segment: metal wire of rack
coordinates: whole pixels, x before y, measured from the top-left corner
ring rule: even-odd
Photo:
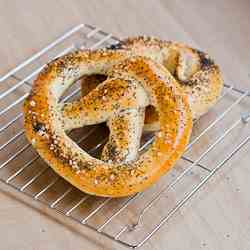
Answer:
[[[21,106],[23,101],[27,96],[34,78],[46,64],[49,60],[76,49],[103,47],[120,41],[116,37],[88,24],[80,24],[67,32],[7,73],[0,77],[0,103],[2,108],[0,112],[0,180],[7,185],[41,203],[64,216],[71,218],[74,222],[79,223],[100,234],[127,247],[138,248],[148,241],[173,215],[177,213],[184,204],[220,169],[238,152],[250,141],[249,126],[250,114],[248,109],[250,100],[248,92],[226,84],[217,105],[206,115],[196,122],[191,140],[182,158],[174,169],[167,174],[161,181],[145,192],[121,199],[99,198],[81,193],[54,173],[40,158],[28,143],[25,137],[22,125],[22,117]],[[97,155],[107,139],[107,132],[102,126],[95,126],[74,131],[72,135],[80,145],[91,154]],[[64,98],[64,101],[78,97],[80,87],[76,84]],[[153,135],[145,135],[140,151],[144,150],[154,139]],[[149,216],[154,216],[155,223],[149,222]]]

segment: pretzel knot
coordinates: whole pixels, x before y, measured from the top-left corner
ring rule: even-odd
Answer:
[[[151,60],[140,56],[132,57],[127,53],[107,50],[97,51],[76,51],[53,61],[40,73],[33,86],[32,92],[26,100],[24,106],[26,135],[38,152],[56,172],[82,191],[95,195],[115,197],[126,196],[143,190],[155,182],[170,169],[183,152],[188,142],[192,126],[192,117],[187,99],[170,73],[162,66]],[[67,136],[66,132],[79,127],[107,121],[110,131],[109,143],[103,148],[102,159],[97,159],[91,156],[77,145],[74,141]],[[60,99],[64,92],[77,80],[84,75],[91,75],[100,74],[106,75],[107,79],[85,96],[71,103],[61,103]],[[138,156],[138,152],[144,119],[145,108],[149,105],[154,106],[158,113],[160,128],[154,141],[147,151]]]
[[[119,51],[125,51],[131,55],[144,56],[149,58],[163,65],[175,78],[178,82],[183,92],[187,95],[189,102],[193,118],[197,119],[208,111],[217,101],[223,87],[223,82],[221,72],[219,67],[209,55],[203,52],[181,43],[169,41],[165,41],[152,37],[139,36],[125,39],[116,44],[109,47],[109,49]],[[153,107],[149,106],[146,109],[144,131],[155,131],[159,130],[158,116]],[[93,75],[83,77],[82,82],[82,95],[85,95],[105,79],[103,75]]]

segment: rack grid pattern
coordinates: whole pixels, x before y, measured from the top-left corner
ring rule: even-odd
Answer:
[[[130,197],[119,199],[99,198],[84,194],[80,192],[57,175],[44,163],[26,140],[22,123],[22,114],[21,109],[22,103],[31,88],[33,80],[47,62],[70,51],[87,48],[95,49],[119,42],[118,38],[95,27],[85,24],[81,24],[71,29],[44,48],[8,72],[0,78],[0,103],[1,107],[0,114],[0,181],[12,187],[17,191],[27,195],[33,199],[43,203],[51,209],[100,234],[129,248],[138,248],[148,241],[174,214],[178,213],[181,207],[220,169],[250,141],[249,126],[250,115],[249,111],[250,93],[225,83],[223,92],[217,104],[210,112],[195,123],[192,138],[184,154],[175,167],[158,183],[148,190]],[[74,131],[71,135],[78,143],[82,147],[91,154],[97,156],[107,139],[107,129],[103,126],[96,125]],[[80,86],[77,82],[64,97],[63,101],[71,100],[79,96]],[[155,139],[151,133],[143,136],[143,141],[140,151],[144,150]],[[148,219],[154,215],[154,223]]]

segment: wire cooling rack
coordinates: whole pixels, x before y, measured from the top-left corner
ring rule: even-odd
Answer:
[[[20,192],[46,205],[52,210],[70,218],[75,222],[83,225],[110,239],[130,248],[138,248],[148,241],[174,214],[178,213],[180,208],[221,168],[245,145],[249,142],[250,138],[248,122],[250,118],[249,107],[250,100],[248,91],[244,91],[230,85],[225,85],[223,92],[216,106],[195,123],[191,140],[183,156],[172,170],[167,174],[155,185],[146,191],[127,198],[117,199],[93,197],[80,192],[53,172],[50,167],[43,162],[27,141],[25,137],[22,121],[23,116],[21,111],[22,103],[31,88],[33,79],[49,60],[76,49],[90,48],[94,49],[116,43],[119,39],[110,34],[90,25],[82,24],[73,28],[7,73],[0,77],[0,180]],[[71,136],[83,148],[93,155],[97,156],[107,139],[107,128],[101,124],[73,131]],[[80,84],[76,83],[65,96],[64,101],[79,97]],[[145,149],[153,139],[153,135],[144,135],[141,150]]]

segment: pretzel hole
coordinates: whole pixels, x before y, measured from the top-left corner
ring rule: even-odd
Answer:
[[[94,75],[87,75],[83,76],[72,84],[65,92],[60,98],[59,101],[60,102],[66,99],[68,103],[69,102],[78,99],[82,96],[85,96],[99,84],[106,80],[107,78],[107,76],[106,75],[96,74]],[[69,100],[68,97],[68,96],[70,96]]]
[[[103,82],[107,79],[107,76],[105,75],[99,74],[96,74],[92,75],[88,75],[84,76],[80,79],[81,83],[81,92],[82,96],[83,96],[87,95],[90,91],[97,87],[97,85],[98,85]]]
[[[154,106],[150,105],[146,107],[145,115],[145,119],[144,124],[149,124],[159,119],[159,115],[158,112]]]
[[[100,123],[102,124],[87,126],[80,128],[74,129],[67,133],[68,136],[75,142],[85,151],[86,151],[92,156],[98,159],[101,159],[101,154],[104,146],[108,140],[109,134],[110,134],[109,129],[106,125],[106,123]],[[155,132],[149,131],[144,131],[141,138],[140,143],[140,148],[139,155],[140,155],[146,151],[154,141],[154,136]]]
[[[97,125],[85,126],[81,128],[77,128],[70,131],[70,132],[66,134],[75,142],[85,151],[89,153],[92,156],[96,158],[100,159],[102,150],[104,146],[108,139],[109,134],[109,130],[105,123],[102,123]]]

